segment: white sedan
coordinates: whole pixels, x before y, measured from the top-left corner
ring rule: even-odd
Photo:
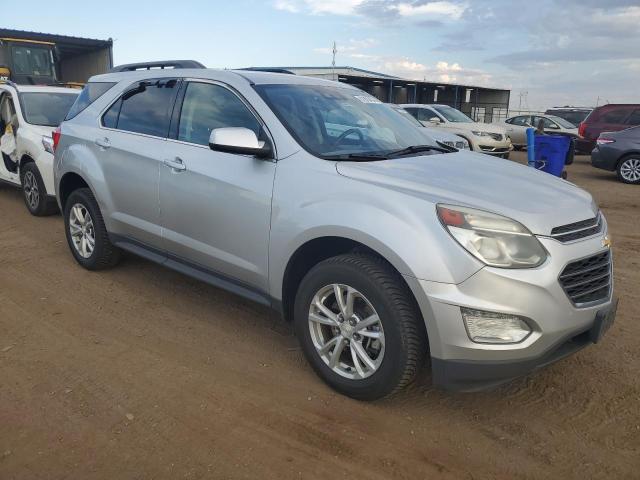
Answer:
[[[527,143],[526,134],[527,129],[537,127],[540,120],[542,119],[544,123],[544,130],[546,134],[566,135],[575,138],[579,138],[578,130],[573,124],[559,117],[550,115],[539,114],[537,115],[520,115],[509,118],[498,124],[505,128],[515,148],[520,148],[525,147]]]

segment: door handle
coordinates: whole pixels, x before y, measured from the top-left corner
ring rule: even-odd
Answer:
[[[174,159],[165,159],[163,162],[165,165],[175,171],[182,171],[186,170],[186,166],[182,160],[181,158],[177,157]]]
[[[106,137],[102,138],[100,138],[95,140],[95,144],[100,147],[104,149],[106,149],[110,148],[111,145],[109,139]]]

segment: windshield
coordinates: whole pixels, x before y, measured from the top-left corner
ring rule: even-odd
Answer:
[[[255,86],[257,91],[300,145],[314,155],[325,158],[352,155],[380,155],[414,146],[429,144],[433,146],[433,141],[423,134],[414,122],[374,97],[362,91],[336,86],[276,84]]]
[[[563,118],[556,116],[549,116],[548,118],[552,120],[558,124],[562,127],[568,129],[575,129],[576,127],[575,125],[568,121]]]
[[[13,69],[15,73],[21,75],[44,76],[54,76],[53,67],[52,49],[42,47],[22,46],[13,46],[11,49],[13,60]]]
[[[74,93],[59,93],[32,92],[20,94],[20,100],[24,117],[27,123],[43,126],[58,126],[64,119],[71,106],[75,101],[78,94]]]
[[[448,106],[438,105],[429,106],[446,119],[447,121],[455,123],[475,123],[472,119],[460,111]]]

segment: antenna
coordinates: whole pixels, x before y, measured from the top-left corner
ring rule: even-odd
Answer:
[[[336,42],[334,40],[333,44],[332,53],[333,56],[332,61],[332,75],[334,82],[336,79],[335,69],[336,61],[336,55],[338,51]]]

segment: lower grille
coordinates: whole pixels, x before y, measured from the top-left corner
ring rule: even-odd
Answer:
[[[559,282],[567,295],[574,305],[581,306],[608,299],[610,294],[612,270],[611,265],[611,254],[609,250],[580,260],[573,262],[566,266],[559,278]]]

